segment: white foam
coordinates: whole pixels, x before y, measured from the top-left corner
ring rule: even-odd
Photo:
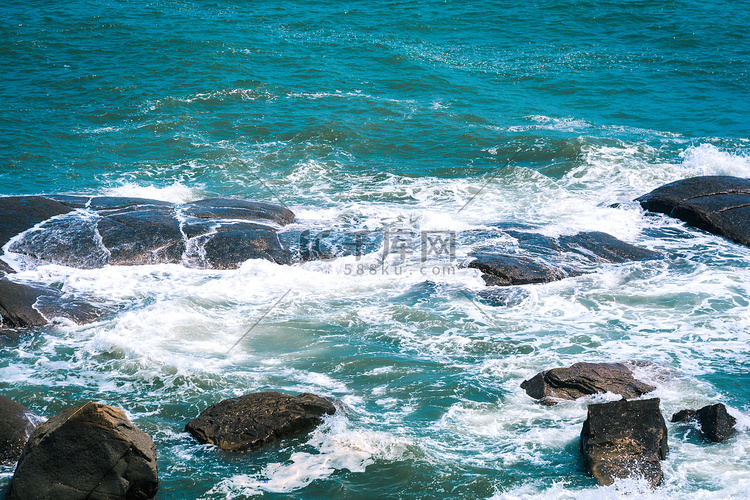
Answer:
[[[350,428],[346,418],[334,415],[327,424],[319,427],[312,433],[306,445],[314,448],[317,453],[301,452],[294,452],[285,463],[270,463],[257,475],[237,475],[223,480],[209,491],[209,494],[220,494],[232,498],[261,494],[265,492],[278,493],[288,493],[304,487],[314,481],[327,478],[337,471],[346,470],[355,473],[364,473],[367,467],[377,461],[394,461],[407,459],[413,456],[413,446],[408,439],[391,435],[384,432]]]
[[[204,197],[200,188],[193,187],[189,187],[180,182],[175,182],[166,186],[158,186],[151,184],[146,185],[130,182],[124,182],[119,185],[104,190],[105,196],[127,197],[131,197],[151,199],[176,203],[185,203],[197,200]]]

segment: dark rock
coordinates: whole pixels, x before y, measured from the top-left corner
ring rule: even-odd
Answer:
[[[179,222],[174,215],[174,210],[170,207],[113,213],[105,216],[97,223],[97,228],[104,246],[109,251],[109,263],[115,265],[131,265],[152,264],[166,262],[180,262],[185,246]]]
[[[653,212],[663,213],[681,220],[690,225],[727,238],[750,247],[750,180],[742,178],[723,176],[703,176],[677,181],[660,187],[637,199],[644,209]]]
[[[99,217],[87,217],[75,212],[45,222],[39,225],[37,230],[28,232],[11,244],[9,251],[16,253],[57,264],[86,269],[99,268],[109,263],[109,251],[101,244],[101,239],[96,227]]]
[[[16,196],[14,197],[0,197],[0,243],[0,247],[4,246],[11,238],[52,217],[70,212],[72,208],[49,198],[37,196]]]
[[[107,500],[111,499],[144,500],[153,498],[158,488],[155,445],[149,435],[134,426],[128,419],[122,410],[106,405],[89,402],[83,405],[65,410],[37,427],[26,444],[21,455],[6,498],[10,500],[26,500],[30,499],[47,500]]]
[[[15,273],[15,271],[8,263],[1,259],[0,260],[0,277],[4,276],[6,274],[10,274]]]
[[[628,401],[625,400],[589,405],[587,418],[583,425],[581,436],[581,447],[586,467],[601,485],[610,485],[616,480],[630,477],[643,478],[654,488],[660,484],[662,480],[660,461],[665,459],[668,452],[667,427],[659,407],[661,401],[657,398],[652,399]]]
[[[24,233],[10,246],[10,251],[44,261],[81,268],[98,268],[108,265],[136,265],[162,263],[181,263],[190,267],[236,268],[246,259],[261,258],[284,264],[291,263],[291,253],[282,246],[275,232],[281,226],[292,222],[294,214],[286,208],[265,203],[219,198],[178,205],[156,200],[133,198],[52,195],[48,197],[26,197],[0,198],[0,215],[5,208],[8,216],[0,219],[0,236],[5,229],[8,240],[20,233]],[[19,221],[13,224],[7,223],[10,219]],[[8,272],[0,265],[0,273]]]
[[[30,327],[44,325],[54,318],[65,318],[80,324],[94,321],[102,316],[102,311],[86,303],[64,297],[60,291],[52,288],[15,283],[6,279],[0,279],[0,330]]]
[[[266,203],[227,198],[212,198],[198,201],[182,205],[181,210],[188,215],[200,218],[223,219],[231,219],[264,220],[271,221],[283,226],[291,223],[294,218],[294,212],[284,207]]]
[[[491,248],[483,248],[469,254],[475,259],[467,265],[471,268],[477,268],[483,271],[486,284],[503,286],[550,282],[595,271],[603,263],[621,263],[631,261],[640,261],[661,258],[662,254],[628,244],[608,234],[600,232],[584,232],[574,235],[552,238],[536,233],[531,233],[510,229],[504,233],[514,239],[505,244],[498,244]]]
[[[210,237],[204,244],[205,260],[209,266],[215,269],[236,269],[243,262],[249,259],[263,259],[282,264],[287,264],[291,262],[289,254],[281,245],[275,232],[268,230],[228,230],[218,232]]]
[[[216,445],[224,451],[235,452],[254,450],[280,438],[309,431],[322,422],[321,416],[334,414],[336,407],[327,399],[308,393],[303,393],[296,397],[276,392],[262,392],[249,394],[236,398],[225,400],[211,406],[187,424],[186,430],[200,442]]]
[[[682,422],[694,420],[700,424],[701,434],[706,438],[714,442],[721,442],[730,438],[734,432],[735,418],[728,414],[725,405],[720,403],[712,405],[706,406],[698,410],[682,410],[672,416],[672,422]]]
[[[539,373],[530,379],[523,382],[521,386],[529,395],[545,404],[554,404],[559,400],[574,400],[587,395],[609,392],[620,395],[626,399],[632,399],[654,390],[655,387],[636,380],[631,371],[626,365],[618,363],[587,363],[581,362],[566,368],[556,368]]]
[[[545,283],[559,280],[569,276],[561,270],[530,258],[499,254],[476,253],[473,261],[467,267],[481,269],[486,284],[490,286],[501,286],[520,285],[536,283]]]
[[[2,321],[0,328],[18,328],[43,325],[47,323],[47,319],[39,313],[39,311],[33,307],[41,295],[51,293],[48,289],[34,287],[27,285],[13,282],[6,279],[0,279],[0,318]]]
[[[32,432],[43,419],[22,405],[4,396],[0,396],[0,463],[10,463],[14,462],[19,458],[24,446]]]
[[[594,259],[602,262],[613,263],[621,263],[633,261],[641,261],[657,259],[663,257],[660,253],[632,245],[624,242],[606,233],[600,232],[584,232],[569,236],[561,236],[558,243],[566,250],[590,255]]]
[[[672,417],[671,422],[675,423],[676,422],[683,422],[691,420],[695,417],[696,410],[685,409],[675,413]]]

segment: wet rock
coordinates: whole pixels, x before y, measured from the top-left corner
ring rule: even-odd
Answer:
[[[205,260],[213,269],[237,269],[241,263],[249,259],[263,259],[272,261],[278,264],[290,264],[291,260],[288,252],[282,247],[275,231],[251,229],[253,230],[230,230],[218,232],[210,237],[203,246],[205,254]]]
[[[13,197],[0,197],[0,247],[4,246],[10,239],[40,223],[53,217],[70,212],[72,208],[49,198],[37,196],[15,196]]]
[[[33,307],[41,295],[52,294],[50,290],[13,282],[6,279],[0,279],[0,318],[2,322],[0,329],[7,328],[19,328],[43,325],[47,323],[47,319],[39,313],[39,311]]]
[[[539,373],[530,379],[523,382],[521,386],[530,397],[541,400],[543,404],[554,404],[560,400],[574,400],[587,395],[608,392],[620,395],[626,399],[636,398],[654,390],[655,387],[636,380],[631,371],[625,364],[617,363],[589,363],[581,362],[566,368],[555,368]]]
[[[0,330],[22,328],[45,325],[52,319],[60,318],[69,320],[79,324],[88,323],[99,319],[104,312],[84,302],[66,297],[58,290],[49,287],[35,286],[15,282],[5,279],[0,279]]]
[[[179,221],[175,218],[174,211],[170,206],[162,209],[145,209],[108,214],[98,221],[97,228],[102,243],[109,253],[108,263],[114,265],[138,265],[180,261],[185,247]]]
[[[469,254],[474,258],[467,267],[481,269],[486,285],[507,286],[550,282],[595,271],[603,263],[620,263],[632,261],[641,261],[661,258],[662,254],[626,243],[608,234],[600,232],[584,232],[574,235],[552,238],[540,234],[508,229],[504,233],[511,238],[507,243],[479,249]]]
[[[727,238],[750,247],[750,180],[742,178],[723,176],[701,176],[678,181],[662,186],[636,199],[644,209],[653,212],[663,213],[683,221],[690,225]]]
[[[4,396],[0,396],[0,463],[6,464],[15,462],[19,457],[28,439],[32,432],[43,419],[24,406]]]
[[[581,432],[581,445],[585,466],[601,485],[610,485],[617,479],[633,477],[646,479],[653,489],[663,481],[660,461],[665,459],[668,452],[667,427],[660,410],[660,399],[655,399],[629,401],[625,400],[589,405],[587,418]]]
[[[197,218],[266,220],[271,221],[282,226],[292,223],[295,214],[287,208],[271,204],[238,199],[222,198],[212,198],[189,203],[182,206],[183,213]]]
[[[300,433],[308,432],[321,423],[323,415],[332,415],[337,410],[329,399],[307,393],[295,397],[277,392],[260,392],[222,401],[208,408],[188,423],[185,429],[200,442],[216,445],[224,451],[237,452],[254,450],[278,439]]]
[[[475,260],[469,263],[468,268],[477,268],[484,273],[482,277],[488,286],[501,286],[520,285],[538,283],[545,283],[560,280],[570,275],[561,270],[530,258],[499,254],[479,253],[474,254]]]
[[[82,268],[98,268],[108,265],[137,265],[163,263],[181,263],[191,267],[229,269],[237,268],[245,259],[260,258],[283,264],[291,262],[289,250],[282,246],[275,232],[294,220],[294,214],[286,208],[266,203],[224,198],[209,199],[181,205],[155,200],[119,197],[89,197],[62,195],[51,195],[47,197],[20,197],[0,199],[0,216],[6,208],[9,216],[3,219],[8,240],[20,234],[10,247],[10,251],[42,261]],[[33,208],[34,218],[27,217],[29,206]],[[19,220],[11,225],[6,219]],[[4,227],[0,222],[0,236]]]
[[[725,405],[720,403],[712,405],[706,406],[698,410],[692,410],[686,409],[676,413],[672,417],[671,422],[682,422],[697,421],[700,425],[701,434],[706,438],[714,442],[721,442],[730,438],[734,432],[735,418],[728,414]]]
[[[101,500],[110,499],[145,500],[153,498],[157,491],[158,483],[155,446],[150,436],[133,425],[122,410],[103,404],[89,402],[84,405],[68,409],[39,425],[31,435],[22,452],[6,498],[10,500],[38,499],[43,500]]]
[[[3,275],[15,273],[15,271],[8,263],[1,259],[0,260],[0,277],[5,276]]]
[[[600,232],[583,232],[570,236],[561,236],[558,241],[561,247],[565,250],[589,256],[594,260],[607,263],[619,263],[650,260],[661,258],[663,254],[626,243],[606,233]]]

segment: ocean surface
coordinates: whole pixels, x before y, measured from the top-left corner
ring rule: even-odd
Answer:
[[[750,249],[663,216],[648,216],[632,200],[665,183],[697,175],[750,175],[750,1],[424,1],[416,2],[78,1],[4,0],[0,5],[0,195],[57,193],[146,197],[177,202],[220,196],[284,204],[297,214],[293,229],[453,234],[523,223],[548,236],[596,230],[668,255],[663,260],[602,266],[594,273],[547,284],[505,288],[502,304],[477,298],[486,288],[478,270],[463,268],[472,245],[458,245],[455,258],[424,261],[418,246],[409,254],[389,256],[390,272],[368,271],[382,256],[382,248],[349,257],[285,266],[254,259],[231,271],[195,270],[173,264],[83,270],[43,264],[13,275],[16,281],[47,284],[110,311],[101,321],[83,326],[60,322],[0,340],[0,392],[46,417],[91,399],[121,407],[157,444],[161,499],[286,499],[747,498],[750,478]],[[539,406],[518,385],[539,371],[580,361],[607,362],[629,359],[652,361],[659,369],[640,369],[639,377],[656,385],[664,415],[721,401],[738,420],[736,435],[724,444],[706,444],[690,429],[670,424],[664,484],[654,493],[636,479],[601,488],[584,472],[578,440],[588,403],[617,399],[612,394],[551,406]],[[196,443],[183,429],[187,421],[218,400],[260,390],[307,391],[337,399],[346,407],[310,434],[250,454],[230,455]],[[7,488],[14,469],[0,469],[0,487]]]

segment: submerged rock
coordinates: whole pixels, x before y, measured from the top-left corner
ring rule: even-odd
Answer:
[[[626,399],[634,399],[654,390],[655,387],[636,380],[631,371],[625,364],[617,363],[589,363],[581,362],[566,368],[555,368],[541,372],[530,379],[523,382],[521,386],[530,397],[541,400],[543,404],[554,404],[560,400],[574,400],[587,395],[610,392],[621,396]]]
[[[634,246],[602,232],[583,232],[575,235],[552,238],[539,234],[512,230],[508,230],[504,232],[513,239],[513,244],[496,246],[477,250],[470,255],[474,258],[467,267],[481,269],[486,285],[507,286],[550,282],[595,271],[597,267],[603,263],[619,263],[654,259],[662,257],[660,253]]]
[[[30,499],[47,500],[108,500],[112,499],[145,500],[153,498],[157,491],[158,483],[155,446],[150,436],[133,425],[122,410],[103,404],[89,402],[84,405],[68,409],[39,425],[34,431],[25,446],[21,455],[6,498],[10,500],[26,500]]]
[[[690,225],[727,238],[750,247],[750,180],[742,178],[726,176],[702,176],[677,181],[660,187],[636,199],[644,209],[653,212],[663,213],[683,221]]]
[[[660,398],[646,400],[620,401],[589,405],[587,418],[581,432],[581,445],[585,466],[601,485],[611,485],[615,480],[632,477],[645,479],[654,488],[662,482],[662,473],[660,461],[665,459],[668,452],[667,427],[660,410]]]
[[[13,463],[18,459],[30,435],[37,426],[43,419],[24,406],[4,396],[0,396],[0,463]]]
[[[295,397],[277,392],[260,392],[222,401],[204,410],[199,416],[188,423],[185,429],[200,442],[216,445],[222,450],[230,452],[240,452],[254,450],[283,437],[310,431],[322,422],[322,416],[335,414],[336,409],[330,400],[306,392]]]
[[[721,442],[730,438],[734,432],[735,418],[728,414],[725,405],[719,403],[712,405],[706,406],[698,410],[682,410],[673,415],[671,421],[674,422],[682,422],[697,421],[700,425],[701,434],[706,438],[714,442]]]

